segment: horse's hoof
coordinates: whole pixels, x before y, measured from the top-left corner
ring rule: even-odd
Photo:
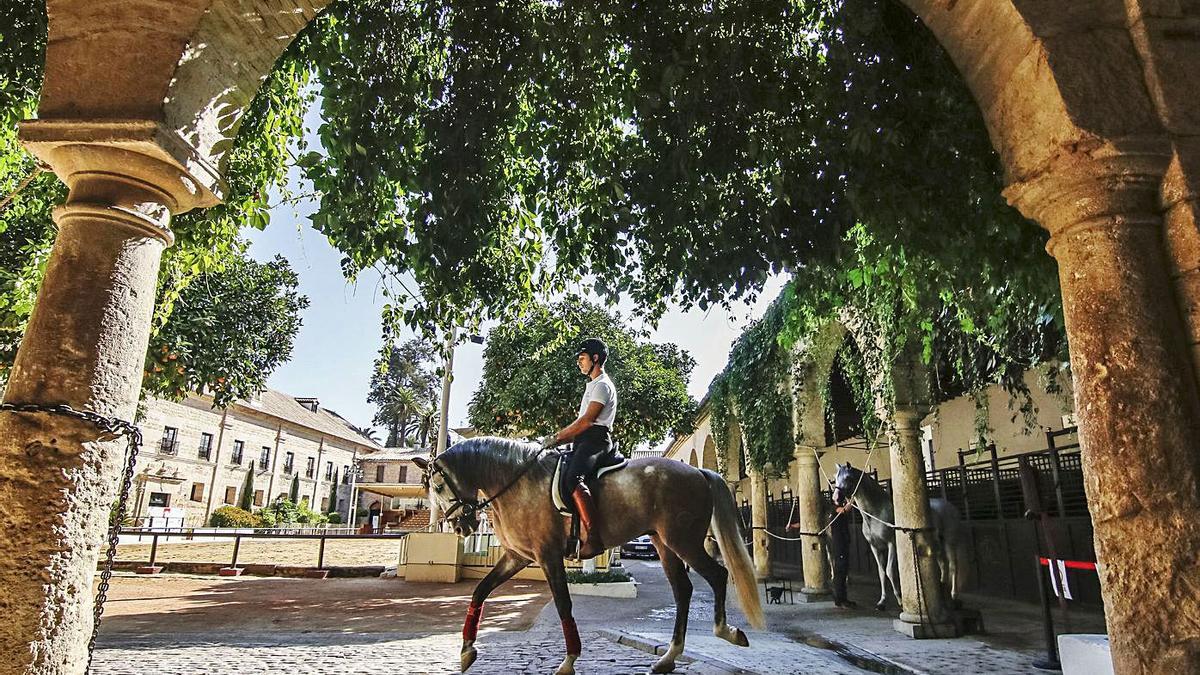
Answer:
[[[463,649],[460,656],[461,672],[465,673],[473,664],[477,657],[477,650],[472,646]]]
[[[578,655],[568,655],[555,672],[555,675],[575,675],[575,671],[573,664]]]
[[[887,610],[887,607],[886,602],[880,602],[875,605],[875,609],[878,611],[882,612]]]
[[[664,657],[657,662],[652,668],[651,673],[672,673],[675,669],[675,664],[674,659],[668,659]]]
[[[733,630],[733,638],[732,643],[738,646],[745,647],[749,647],[749,642],[747,637],[741,629],[735,628]]]

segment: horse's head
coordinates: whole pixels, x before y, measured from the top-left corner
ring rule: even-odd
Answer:
[[[457,484],[451,472],[436,458],[432,461],[414,457],[413,462],[423,471],[422,482],[439,508],[443,519],[450,522],[455,533],[464,537],[474,533],[480,527],[476,500],[473,494],[466,495]]]
[[[848,462],[845,464],[837,464],[837,470],[833,483],[833,498],[835,502],[840,504],[843,500],[853,495],[863,476],[862,471],[854,467]]]

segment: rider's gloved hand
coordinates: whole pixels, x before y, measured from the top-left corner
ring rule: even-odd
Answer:
[[[544,449],[549,449],[554,447],[559,444],[557,433],[551,433],[543,438],[541,444]]]

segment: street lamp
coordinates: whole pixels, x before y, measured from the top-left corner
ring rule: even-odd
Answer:
[[[446,356],[443,369],[442,390],[440,409],[439,429],[435,452],[431,454],[430,461],[447,450],[449,439],[448,417],[451,387],[453,376],[453,362],[455,346],[457,339],[457,327],[452,327],[447,337]],[[431,492],[429,496],[430,508],[430,530],[440,527],[441,509]],[[484,344],[484,336],[474,334],[470,336],[470,341],[476,344]]]

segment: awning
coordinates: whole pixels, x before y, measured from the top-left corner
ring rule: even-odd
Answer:
[[[428,498],[428,491],[423,485],[411,483],[359,483],[357,488],[361,491],[391,497]]]

